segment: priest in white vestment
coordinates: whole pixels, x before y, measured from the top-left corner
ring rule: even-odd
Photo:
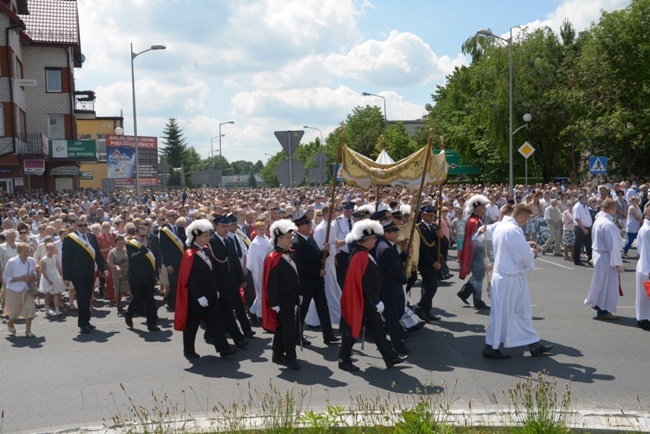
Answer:
[[[639,257],[636,269],[636,315],[638,326],[646,330],[650,330],[650,298],[644,287],[643,282],[650,280],[650,205],[646,205],[643,217],[643,224],[637,235],[637,250]]]
[[[601,205],[601,211],[596,217],[592,227],[592,255],[594,271],[590,288],[588,295],[584,303],[597,311],[597,319],[606,320],[619,320],[618,316],[613,315],[612,312],[616,312],[619,297],[620,279],[619,273],[625,272],[621,256],[623,244],[619,228],[614,222],[614,215],[616,211],[616,202],[612,199],[605,199]]]
[[[270,240],[265,235],[266,224],[263,222],[256,222],[255,227],[256,235],[255,239],[251,242],[247,255],[247,269],[251,272],[253,279],[256,293],[256,297],[253,303],[249,308],[250,313],[257,316],[260,320],[262,317],[262,300],[261,298],[262,286],[263,266],[264,260],[269,253],[273,251],[273,247]]]
[[[514,207],[513,217],[505,216],[494,229],[493,240],[495,261],[491,283],[491,307],[485,347],[483,353],[485,358],[506,359],[511,357],[498,351],[501,344],[506,348],[528,345],[533,356],[541,355],[551,350],[553,346],[542,345],[532,323],[532,308],[526,276],[527,270],[535,268],[534,259],[539,252],[534,248],[535,242],[527,242],[522,229],[529,221],[532,212],[526,203]]]

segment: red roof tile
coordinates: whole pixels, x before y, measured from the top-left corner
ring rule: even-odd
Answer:
[[[79,32],[77,4],[76,0],[28,0],[29,15],[20,15],[26,25],[27,29],[25,32],[33,42],[70,44],[79,45]]]

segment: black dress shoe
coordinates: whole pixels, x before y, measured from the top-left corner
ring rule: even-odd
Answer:
[[[423,321],[419,321],[417,324],[407,329],[408,332],[414,332],[422,329],[426,324],[427,323]]]
[[[441,319],[440,317],[430,314],[426,314],[427,317],[429,321],[440,321]]]
[[[148,331],[153,332],[161,331],[161,329],[160,328],[156,326],[151,326],[153,327],[148,327]]]
[[[336,336],[332,336],[324,339],[325,344],[331,344],[338,343],[341,339],[341,338]]]
[[[411,337],[411,333],[407,332],[405,332],[399,337],[403,340],[405,340]]]
[[[286,365],[288,369],[294,370],[298,370],[300,369],[300,365],[298,364],[296,360],[287,360],[287,361]]]
[[[478,300],[480,301],[474,303],[474,307],[479,310],[488,309],[490,308],[486,303],[481,300]]]
[[[586,265],[582,262],[574,262],[574,265],[577,266],[584,266]]]
[[[406,355],[398,355],[398,356],[386,364],[387,366],[387,368],[391,368],[398,364],[402,363],[406,361],[407,357]]]
[[[484,350],[483,351],[483,357],[485,358],[504,359],[508,359],[512,356],[505,354],[501,353],[498,349],[496,350],[489,346],[485,346]]]
[[[342,362],[344,361],[339,361],[338,365],[340,369],[345,371],[352,372],[358,371],[361,369],[355,365],[350,361]]]
[[[468,298],[470,297],[464,297],[461,290],[461,292],[458,292],[457,295],[462,301],[464,304],[469,305]]]
[[[201,356],[195,352],[190,352],[192,353],[186,352],[184,352],[184,357],[191,360],[195,360],[200,358]]]
[[[650,330],[650,321],[648,320],[642,320],[637,322],[638,326],[644,330]]]
[[[250,331],[244,332],[244,336],[247,338],[251,338],[255,336],[256,334],[256,332],[252,330],[248,330]]]
[[[204,336],[204,340],[206,344],[210,345],[214,345],[214,341],[212,337],[210,337],[206,336],[205,338]]]
[[[531,354],[533,357],[542,355],[550,351],[554,346],[552,345],[548,345],[548,346],[537,343],[538,344],[533,344],[529,347]]]
[[[96,329],[96,326],[93,325],[89,323],[85,326],[92,330]]]
[[[302,340],[302,345],[305,346],[309,346],[311,345],[311,341],[310,341],[303,337]]]
[[[227,349],[219,352],[220,356],[220,357],[225,358],[234,354],[238,352],[237,348],[236,348],[231,347]]]
[[[454,277],[454,274],[447,274],[442,276],[441,280],[448,280]]]
[[[414,312],[420,319],[426,323],[430,322],[431,321],[428,317],[426,312],[424,312],[421,308],[417,307],[414,311]]]
[[[283,355],[279,355],[273,354],[272,357],[272,362],[276,364],[282,365],[286,365],[287,363],[286,357]]]
[[[395,351],[400,354],[402,355],[406,355],[410,354],[410,350],[409,350],[406,348],[395,348]]]
[[[91,332],[91,329],[86,326],[82,326],[84,327],[80,327],[80,334],[87,334]]]
[[[130,328],[132,328],[134,327],[133,320],[132,316],[127,313],[125,316],[125,321],[126,325]]]
[[[236,346],[241,348],[249,344],[249,341],[245,339],[243,339],[235,343]]]

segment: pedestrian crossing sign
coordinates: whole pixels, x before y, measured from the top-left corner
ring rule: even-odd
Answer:
[[[607,158],[603,156],[591,156],[589,161],[590,173],[596,175],[602,174],[606,174],[607,170]]]

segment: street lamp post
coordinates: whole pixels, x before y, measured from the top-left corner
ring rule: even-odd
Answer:
[[[317,130],[320,134],[320,147],[324,146],[323,145],[323,135],[322,131],[318,128],[305,125],[303,128],[308,129],[312,129]],[[322,158],[319,158],[319,179],[321,179],[322,173]],[[320,186],[322,189],[322,182],[320,182]]]
[[[154,50],[163,50],[167,48],[163,45],[152,45],[149,49],[136,53],[133,50],[133,43],[131,43],[131,64],[132,86],[133,115],[134,131],[134,154],[136,189],[136,194],[138,202],[141,200],[140,193],[139,161],[138,137],[137,128],[136,100],[134,72],[134,59],[138,56],[146,52]]]
[[[228,122],[219,123],[219,148],[220,158],[219,165],[221,177],[220,187],[223,187],[223,180],[222,161],[222,142],[221,138],[223,137],[223,133],[222,135],[221,130],[222,125],[229,124],[234,124],[234,121],[226,121]]]
[[[363,92],[362,95],[365,96],[373,96],[377,97],[382,98],[384,107],[384,129],[386,132],[387,126],[387,121],[386,102],[385,97],[379,95],[366,92]]]
[[[514,178],[513,171],[513,92],[513,73],[512,50],[513,41],[512,32],[513,26],[510,29],[510,37],[507,39],[494,34],[490,29],[479,30],[477,34],[502,40],[508,44],[509,48],[509,193],[512,194],[514,185],[513,178]]]

